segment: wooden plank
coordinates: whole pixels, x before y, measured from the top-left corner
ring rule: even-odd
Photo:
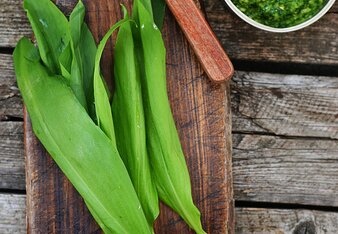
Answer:
[[[338,58],[338,33],[336,29],[338,26],[338,4],[337,1],[331,11],[319,21],[313,25],[303,30],[292,33],[280,34],[264,32],[254,28],[241,20],[227,8],[223,0],[205,0],[204,4],[209,22],[229,55],[233,59],[259,61],[307,63],[316,64],[337,64]],[[21,1],[7,0],[2,0],[0,4],[0,43],[0,47],[14,47],[16,43],[21,36],[29,36],[31,32],[21,5]],[[111,14],[120,14],[112,9],[107,9]],[[104,29],[97,29],[97,33],[103,34]]]
[[[338,82],[336,77],[303,76],[242,72],[236,72],[231,85],[233,121],[233,130],[236,132],[257,132],[281,135],[294,136],[326,137],[337,138],[338,130],[337,110],[338,108]],[[0,85],[0,120],[5,120],[11,117],[18,117],[22,118],[22,103],[19,92],[16,86],[11,56],[9,55],[0,54],[0,67],[3,72],[0,73],[1,84]]]
[[[231,85],[232,93],[233,130],[237,132],[257,132],[280,135],[289,136],[321,137],[325,138],[338,139],[338,77],[303,76],[295,75],[284,75],[260,73],[242,72],[237,72]]]
[[[225,7],[225,0],[205,0],[205,7],[208,20],[223,46],[232,59],[256,61],[283,62],[287,63],[292,62],[299,63],[322,64],[338,65],[338,17],[337,10],[338,2],[335,3],[334,11],[325,15],[324,17],[314,24],[300,31],[289,33],[269,33],[255,28],[246,23],[234,14],[229,8]]]
[[[25,212],[25,195],[4,194],[0,194],[0,233],[5,234],[22,234],[26,233]]]
[[[231,85],[233,121],[233,130],[237,132],[259,132],[283,135],[298,136],[337,137],[337,122],[336,117],[338,105],[337,93],[338,82],[335,77],[301,76],[241,72],[237,72]],[[3,120],[12,117],[22,117],[22,104],[19,92],[15,85],[15,80],[11,56],[0,54],[1,81],[0,88],[0,119]],[[287,118],[285,118],[284,110],[288,112]],[[323,104],[329,109],[323,110]],[[276,106],[283,107],[276,110]],[[254,109],[258,106],[258,110]]]
[[[283,75],[257,73],[237,72],[232,84],[233,126],[235,132],[241,132],[240,136],[244,139],[242,143],[253,137],[242,134],[256,132],[262,134],[277,134],[289,136],[322,137],[326,139],[331,138],[336,138],[337,130],[337,122],[334,118],[338,108],[337,95],[338,80],[334,77],[327,77]],[[276,191],[273,183],[267,184],[263,181],[271,177],[261,175],[260,182],[254,189],[255,196],[237,187],[257,183],[249,179],[256,178],[260,170],[265,171],[270,169],[270,174],[278,174],[277,166],[272,170],[268,161],[255,170],[244,170],[240,163],[246,161],[253,165],[256,164],[249,154],[244,155],[242,151],[235,150],[234,155],[236,162],[234,166],[236,191],[236,199],[253,200],[260,197],[261,200],[270,199],[266,192],[260,190],[264,184],[265,190]],[[327,173],[323,168],[319,172],[317,168],[322,168],[326,158],[330,158],[334,165],[334,148],[330,148],[326,151],[326,141],[295,139],[288,139],[287,143],[280,145],[280,152],[285,155],[293,155],[300,162],[317,157],[319,161],[314,161],[311,168],[318,173],[326,175]],[[317,180],[311,177],[302,177],[295,166],[290,175],[291,181],[284,181],[285,187],[290,187],[290,192],[295,198],[289,199],[289,202],[297,203],[297,199],[302,199],[302,191],[294,187],[294,181],[299,180],[306,184]],[[321,184],[318,180],[307,191],[312,200],[305,202],[309,204],[315,199],[319,205],[328,204],[328,198],[316,198],[317,188]],[[9,154],[13,163],[21,157],[20,153],[13,144],[2,143],[13,153]],[[307,152],[294,151],[288,148],[291,143],[300,149],[305,147],[309,147]],[[328,197],[333,196],[338,192],[332,183]],[[283,202],[287,193],[277,198],[274,196],[273,201]],[[282,111],[290,111],[287,118],[280,118],[285,115]],[[179,66],[168,64],[168,70]],[[274,142],[284,138],[270,137]],[[335,172],[330,172],[329,176],[336,178]],[[314,103],[314,105],[304,105],[304,103]],[[16,134],[14,130],[7,130]],[[264,150],[271,150],[267,146]],[[320,152],[320,159],[316,152]],[[174,108],[179,101],[173,104]],[[248,149],[253,146],[247,145]],[[19,139],[20,135],[14,138]],[[17,173],[22,175],[22,171]],[[328,178],[328,182],[333,180]],[[319,146],[316,142],[320,142]]]
[[[6,120],[12,117],[23,117],[21,96],[18,89],[16,86],[16,81],[15,81],[12,57],[11,55],[4,54],[0,54],[0,120]]]
[[[233,218],[233,211],[231,164],[231,127],[229,97],[229,84],[214,85],[207,78],[175,21],[169,13],[166,19],[164,34],[167,51],[168,70],[168,92],[182,144],[191,176],[194,200],[201,211],[204,229],[210,233],[222,233],[233,232],[234,225]],[[29,123],[26,118],[25,128],[26,151],[28,232],[35,233],[65,232],[63,231],[86,233],[99,232],[98,228],[91,217],[77,193],[50,158],[33,134]],[[120,6],[116,1],[102,1],[96,2],[85,2],[88,11],[87,21],[96,38],[101,38],[106,29],[121,17]],[[192,233],[182,219],[168,208],[162,205],[162,209],[155,228],[157,233]],[[76,1],[57,1],[67,13],[71,7]],[[112,42],[102,60],[106,61],[112,61]],[[103,73],[110,77],[112,65],[104,62]],[[129,7],[132,1],[123,1]]]
[[[268,202],[314,204],[323,206],[328,205],[337,205],[338,203],[336,199],[338,192],[337,182],[338,174],[335,169],[338,164],[336,157],[338,153],[337,141],[312,139],[286,138],[271,136],[265,136],[245,134],[233,134],[234,149],[233,156],[234,161],[233,165],[235,193],[235,198],[239,200],[260,201]],[[21,123],[12,123],[4,122],[0,124],[1,133],[4,132],[5,134],[0,134],[0,152],[4,152],[1,156],[0,171],[2,188],[20,189],[24,189],[24,173],[22,153],[22,133],[20,127]],[[9,137],[5,133],[10,133]],[[6,159],[6,163],[2,162]]]
[[[330,233],[338,233],[338,213],[334,212],[295,209],[291,210],[285,209],[246,208],[236,208],[235,214],[236,222],[236,227],[235,232],[239,234],[259,233],[260,234],[277,233],[275,234],[290,233],[298,234],[305,233],[315,233],[319,234]],[[18,234],[22,234],[26,233],[25,213],[25,195],[18,195],[0,194],[0,229],[2,234],[10,234],[14,233]]]
[[[19,39],[23,36],[30,36],[31,32],[26,15],[22,7],[22,0],[1,0],[0,3],[0,47],[14,47]]]
[[[228,84],[222,85],[216,85],[209,81],[193,53],[181,31],[171,15],[168,15],[164,30],[164,35],[167,52],[167,69],[168,91],[172,109],[191,176],[194,199],[201,211],[202,215],[203,226],[208,233],[224,233],[233,231],[232,202],[231,147],[231,121],[229,89]],[[156,231],[160,233],[187,233],[188,229],[178,217],[168,209],[164,209],[160,215]]]
[[[25,190],[25,178],[24,165],[25,167],[23,152],[23,122],[0,122],[0,185],[0,189],[16,189]]]
[[[278,209],[250,208],[236,208],[236,233],[241,234],[259,233],[263,234],[273,233],[280,234],[286,233],[301,234],[305,233],[310,234],[338,233],[338,213],[334,212],[329,212],[310,210],[302,210],[296,209],[294,210]]]
[[[338,206],[338,144],[338,140],[321,140],[314,138],[287,138],[272,136],[253,135],[233,134],[233,159],[235,200],[287,203],[328,206]]]

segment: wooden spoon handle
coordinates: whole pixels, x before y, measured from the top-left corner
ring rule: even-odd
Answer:
[[[166,0],[168,6],[175,17],[185,35],[208,76],[212,81],[221,82],[230,79],[235,71],[230,60],[208,24],[200,10],[192,0]]]

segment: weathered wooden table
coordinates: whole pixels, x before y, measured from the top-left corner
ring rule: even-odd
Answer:
[[[237,72],[231,84],[233,124],[233,170],[236,205],[236,233],[338,233],[338,3],[317,23],[301,31],[285,34],[276,34],[260,31],[244,23],[227,9],[223,0],[204,0],[204,6],[208,20],[234,63]],[[21,1],[0,0],[0,228],[0,233],[25,233],[25,173],[24,168],[22,102],[15,82],[11,54],[18,39],[24,35],[30,36],[31,31],[21,7]]]

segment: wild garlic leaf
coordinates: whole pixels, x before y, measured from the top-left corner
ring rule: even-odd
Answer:
[[[101,41],[98,46],[95,58],[94,77],[94,95],[96,115],[98,124],[103,131],[112,141],[114,146],[116,144],[114,127],[111,108],[109,100],[109,96],[106,89],[103,79],[100,72],[100,60],[102,56],[103,50],[107,41],[114,31],[123,24],[129,20],[124,19],[118,22],[110,28]]]
[[[80,51],[79,46],[80,41],[82,40],[81,35],[82,30],[82,26],[84,22],[85,8],[82,2],[80,0],[73,10],[69,18],[69,24],[71,35],[71,50],[72,54],[71,73],[70,86],[74,92],[75,95],[81,104],[87,110],[88,110],[87,106],[87,102],[84,87],[84,73],[82,63],[82,59],[81,55],[82,51]]]
[[[71,44],[69,42],[67,46],[60,55],[59,58],[59,62],[61,73],[62,76],[67,79],[68,83],[70,82],[71,76],[71,67],[73,58]]]
[[[70,30],[73,44],[74,48],[77,48],[80,42],[81,38],[82,27],[84,22],[85,10],[85,8],[81,0],[80,0],[74,8],[70,15],[69,20],[70,26]]]
[[[53,2],[49,0],[24,0],[24,9],[26,10],[28,18],[32,27],[36,39],[39,46],[39,50],[41,58],[44,63],[49,69],[53,74],[61,74],[59,63],[59,56],[67,46],[70,40],[70,33],[68,25],[68,21],[61,11],[57,8]]]
[[[160,199],[178,213],[188,224],[192,228],[199,234],[205,233],[201,226],[200,215],[199,211],[193,202],[189,174],[171,110],[167,95],[166,78],[165,48],[161,33],[155,24],[151,16],[140,0],[135,0],[134,5],[135,20],[139,23],[138,30],[134,33],[138,35],[140,41],[138,47],[142,47],[142,51],[137,51],[141,54],[140,59],[140,65],[142,74],[141,79],[146,125],[147,144],[153,176]]]
[[[80,54],[83,78],[83,87],[86,97],[88,112],[92,119],[96,119],[94,102],[94,98],[93,79],[94,71],[95,57],[97,49],[95,41],[92,34],[89,29],[85,22],[84,24],[83,22],[81,34],[81,39],[78,48],[81,53]]]
[[[153,15],[154,21],[157,26],[160,30],[162,30],[164,19],[165,12],[166,6],[165,0],[151,0]]]
[[[135,27],[135,23],[127,22],[120,27],[117,37],[114,52],[114,76],[115,86],[112,107],[117,146],[121,157],[129,173],[135,189],[147,218],[150,226],[152,226],[159,213],[159,203],[156,188],[151,176],[151,170],[147,151],[146,140],[145,125],[139,69],[134,46],[132,31],[131,27]],[[125,13],[125,18],[129,18],[125,8],[123,8]]]
[[[152,233],[140,204],[127,171],[116,148],[111,144],[111,140],[95,124],[80,104],[63,77],[51,75],[47,68],[40,63],[38,51],[27,38],[23,38],[18,43],[14,53],[14,64],[18,85],[30,116],[34,132],[55,161],[83,198],[101,227],[108,233]]]

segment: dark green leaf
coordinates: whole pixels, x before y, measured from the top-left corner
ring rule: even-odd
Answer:
[[[94,98],[93,81],[94,69],[96,50],[97,52],[96,44],[92,34],[87,26],[84,22],[82,26],[81,38],[78,49],[79,49],[82,68],[83,80],[83,86],[86,97],[88,112],[93,119],[96,118],[95,113]]]
[[[166,6],[165,0],[151,0],[152,6],[153,16],[155,24],[157,25],[160,30],[162,30],[164,18]]]

